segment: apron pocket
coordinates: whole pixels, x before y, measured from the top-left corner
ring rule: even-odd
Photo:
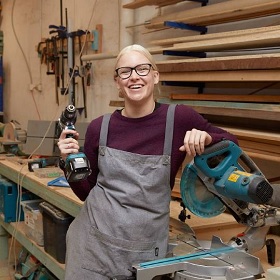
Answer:
[[[146,261],[153,260],[159,257],[159,248],[156,247],[156,242],[138,241],[132,241],[116,238],[100,232],[97,228],[91,227],[85,246],[85,250],[83,256],[83,261],[82,268],[93,271],[99,274],[109,277],[116,275],[121,275],[130,276],[132,272],[128,271],[132,268],[132,265]]]

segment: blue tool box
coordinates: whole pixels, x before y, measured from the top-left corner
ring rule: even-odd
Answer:
[[[21,208],[21,212],[20,219],[18,220],[23,221],[24,219],[24,213],[21,206],[20,205],[20,201],[16,201],[18,200],[18,191],[17,184],[5,178],[0,178],[0,213],[4,215],[4,222],[8,223],[17,221],[17,208],[19,212],[20,206]],[[31,200],[37,198],[34,194],[23,189],[22,192],[22,200]]]

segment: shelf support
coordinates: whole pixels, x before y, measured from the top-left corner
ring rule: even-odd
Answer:
[[[164,26],[174,28],[189,30],[200,32],[202,34],[203,34],[207,33],[208,29],[208,28],[204,26],[200,26],[184,23],[182,22],[166,21],[164,22]]]
[[[180,56],[194,57],[201,58],[206,58],[206,53],[204,52],[198,52],[182,51],[178,51],[164,50],[163,53],[163,55]]]
[[[0,254],[0,260],[3,260],[8,258],[8,233],[3,226],[0,225],[0,249],[1,247]]]
[[[200,2],[202,6],[206,6],[208,4],[209,0],[191,0],[189,1],[196,2]]]

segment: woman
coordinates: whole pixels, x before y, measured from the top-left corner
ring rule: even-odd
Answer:
[[[170,106],[154,102],[154,87],[159,81],[159,74],[155,63],[150,53],[140,45],[134,45],[124,48],[116,58],[115,77],[116,86],[124,99],[125,107],[121,110],[117,110],[112,114],[99,117],[90,123],[85,138],[84,151],[90,162],[92,173],[86,180],[69,184],[78,197],[85,202],[79,214],[70,226],[67,237],[66,280],[88,279],[101,280],[109,279],[116,275],[130,276],[132,265],[149,260],[164,258],[167,251],[169,228],[169,207],[171,191],[174,184],[176,174],[186,155],[194,156],[203,153],[204,147],[225,139],[236,141],[236,137],[221,129],[213,126],[205,119],[191,108],[184,105]],[[74,133],[78,137],[77,132],[69,130],[62,132],[58,145],[64,160],[69,153],[77,153],[79,148],[77,140],[73,138],[66,138],[67,133]]]

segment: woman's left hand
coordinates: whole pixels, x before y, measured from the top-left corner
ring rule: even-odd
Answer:
[[[195,129],[190,130],[192,131],[187,131],[184,138],[184,143],[179,149],[180,151],[184,151],[190,156],[196,156],[196,154],[200,155],[204,152],[205,146],[209,145],[212,141],[212,138],[207,132]]]

